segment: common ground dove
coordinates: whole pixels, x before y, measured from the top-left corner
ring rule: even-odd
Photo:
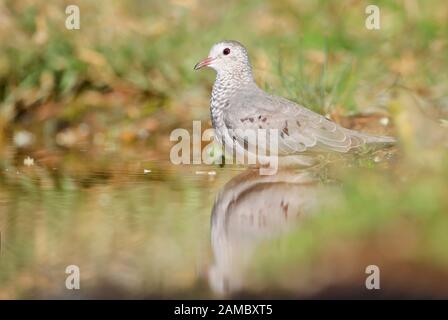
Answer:
[[[236,150],[237,154],[250,150],[250,141],[241,133],[245,130],[275,129],[278,140],[277,153],[279,158],[321,152],[334,152],[345,153],[358,148],[366,144],[376,144],[385,145],[394,143],[396,139],[386,136],[378,136],[347,129],[342,127],[323,116],[285,98],[267,93],[258,87],[254,80],[251,66],[246,48],[240,43],[236,41],[222,41],[212,46],[208,57],[195,65],[195,70],[205,67],[212,67],[217,73],[211,97],[211,118],[217,140],[224,144],[227,150]]]

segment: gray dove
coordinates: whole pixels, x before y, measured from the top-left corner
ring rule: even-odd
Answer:
[[[276,175],[268,176],[259,175],[255,170],[248,170],[231,179],[219,192],[212,210],[211,221],[211,243],[214,256],[214,264],[209,271],[209,282],[212,289],[217,293],[224,294],[243,289],[246,273],[258,245],[267,239],[274,239],[297,228],[301,221],[316,212],[323,203],[327,204],[328,194],[337,195],[337,189],[321,184],[319,178],[313,173],[302,170],[298,171],[294,170],[280,171]]]
[[[342,127],[323,116],[285,98],[267,93],[258,87],[254,80],[247,50],[242,44],[236,41],[222,41],[212,46],[208,57],[195,65],[195,70],[205,67],[212,67],[217,73],[212,92],[210,109],[212,123],[217,140],[223,144],[227,150],[236,150],[237,154],[251,150],[246,137],[242,134],[243,130],[275,129],[278,140],[277,153],[280,158],[320,152],[332,152],[347,153],[367,144],[386,145],[395,143],[395,139],[387,136],[377,136],[348,129]]]

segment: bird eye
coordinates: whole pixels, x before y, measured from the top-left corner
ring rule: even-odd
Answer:
[[[226,55],[230,54],[230,49],[229,48],[225,48],[223,51],[223,54]]]

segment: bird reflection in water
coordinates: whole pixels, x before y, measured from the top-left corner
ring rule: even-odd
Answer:
[[[227,294],[243,290],[245,274],[257,245],[268,239],[272,239],[281,235],[296,227],[303,218],[312,214],[318,208],[318,200],[327,187],[321,181],[312,171],[280,171],[275,175],[267,176],[259,175],[257,170],[247,170],[229,181],[222,189],[216,198],[211,217],[211,241],[214,258],[214,263],[209,270],[209,283],[212,290],[218,294]]]

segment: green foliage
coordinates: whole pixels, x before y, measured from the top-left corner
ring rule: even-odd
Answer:
[[[248,47],[256,79],[268,91],[285,96],[323,114],[330,114],[339,121],[348,114],[378,111],[391,113],[395,131],[400,140],[399,155],[386,170],[372,157],[356,159],[356,165],[340,170],[335,178],[328,173],[321,181],[338,181],[338,197],[328,205],[323,198],[321,210],[289,234],[264,244],[258,252],[246,279],[247,291],[283,289],[295,292],[322,289],[336,284],[329,275],[334,271],[347,283],[352,275],[374,261],[382,262],[389,273],[400,277],[402,265],[419,265],[429,273],[448,271],[447,236],[448,180],[446,140],[438,138],[438,125],[426,122],[418,111],[447,119],[448,65],[448,22],[446,1],[376,1],[381,10],[381,30],[369,31],[364,26],[366,2],[360,1],[236,1],[124,1],[76,1],[81,10],[81,30],[65,30],[65,4],[59,0],[37,1],[16,0],[0,2],[0,224],[2,235],[2,254],[0,258],[0,298],[31,297],[36,291],[57,293],[64,281],[64,268],[75,260],[82,264],[91,290],[106,288],[111,284],[135,294],[205,296],[209,292],[198,287],[213,260],[209,245],[210,210],[215,196],[235,172],[232,167],[212,167],[218,174],[205,177],[193,174],[197,167],[172,167],[166,164],[168,133],[173,127],[189,127],[192,119],[209,119],[208,105],[213,76],[212,71],[193,72],[194,63],[206,56],[213,43],[225,39],[237,39]],[[14,136],[24,130],[32,132],[35,139],[32,145],[24,147],[14,145]],[[24,155],[35,157],[36,165],[27,169],[23,164]],[[360,124],[387,130],[372,117]],[[416,272],[404,278],[413,282]],[[212,149],[213,155],[218,156],[220,150]]]

